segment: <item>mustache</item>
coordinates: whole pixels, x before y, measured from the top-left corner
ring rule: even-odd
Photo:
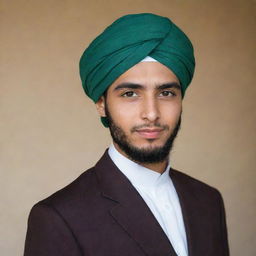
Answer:
[[[143,124],[135,126],[131,129],[131,132],[135,132],[140,129],[149,128],[159,128],[165,130],[169,130],[169,126],[168,125],[164,125],[157,123],[155,124]]]

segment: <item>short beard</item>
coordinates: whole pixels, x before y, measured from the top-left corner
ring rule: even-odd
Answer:
[[[142,164],[146,164],[159,163],[164,161],[168,159],[171,150],[175,139],[177,135],[180,128],[181,120],[181,114],[178,121],[173,131],[162,147],[155,147],[139,148],[134,146],[129,142],[127,137],[123,130],[118,126],[116,124],[113,120],[109,112],[106,103],[105,105],[105,110],[108,121],[110,132],[113,140],[128,157],[133,161]]]

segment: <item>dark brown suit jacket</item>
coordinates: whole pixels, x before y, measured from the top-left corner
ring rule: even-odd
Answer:
[[[167,237],[144,201],[126,177],[119,171],[106,152],[96,165],[84,173],[68,186],[35,205],[32,209],[29,217],[24,256],[135,256],[176,256],[174,250]],[[220,193],[215,189],[182,173],[171,169],[170,174],[178,194],[180,200],[187,236],[189,256],[229,256],[224,208]]]

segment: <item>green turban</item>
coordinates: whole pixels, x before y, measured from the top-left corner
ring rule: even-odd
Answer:
[[[118,19],[108,27],[94,40],[84,52],[80,60],[80,75],[85,93],[96,103],[100,97],[113,82],[121,75],[136,64],[142,60],[147,56],[149,56],[166,66],[177,76],[180,82],[183,97],[186,89],[192,80],[195,64],[192,44],[186,35],[168,18],[149,13],[143,13],[141,14],[134,14],[126,15]]]

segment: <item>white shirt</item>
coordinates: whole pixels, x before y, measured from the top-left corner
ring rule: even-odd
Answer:
[[[172,181],[169,175],[170,166],[168,166],[163,174],[158,173],[142,166],[130,160],[118,152],[112,144],[109,148],[108,153],[113,162],[118,168],[129,180],[144,200],[157,220],[170,241],[174,249],[178,256],[188,256],[186,234],[182,214],[178,196]]]

